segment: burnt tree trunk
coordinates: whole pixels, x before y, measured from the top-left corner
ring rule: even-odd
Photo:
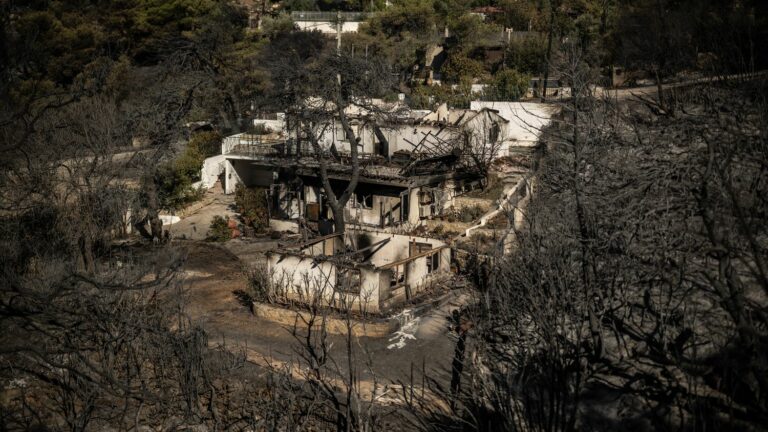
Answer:
[[[346,224],[344,212],[344,208],[354,192],[359,181],[359,172],[360,170],[358,148],[358,140],[353,130],[349,124],[348,120],[344,111],[345,104],[341,100],[338,106],[337,113],[348,141],[350,142],[351,164],[351,170],[349,182],[341,195],[337,196],[333,190],[330,183],[328,169],[328,159],[323,156],[323,150],[319,143],[318,136],[308,128],[306,129],[307,135],[310,139],[318,158],[319,168],[321,181],[326,194],[328,204],[333,215],[335,232],[340,233],[344,233]]]

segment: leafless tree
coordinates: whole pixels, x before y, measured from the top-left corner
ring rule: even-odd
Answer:
[[[300,384],[295,394],[306,410],[302,411],[299,430],[318,428],[323,430],[350,431],[373,431],[379,429],[385,412],[376,399],[387,392],[387,387],[373,371],[371,355],[360,342],[359,335],[365,328],[370,299],[359,283],[359,279],[334,277],[344,266],[337,258],[330,258],[336,266],[316,267],[312,273],[278,275],[272,278],[270,288],[279,304],[290,305],[295,311],[295,321],[290,331],[295,342],[294,347],[298,360],[295,364],[288,364],[283,368],[293,371]]]
[[[579,50],[565,51],[561,73],[574,83],[574,98],[564,106],[561,118],[544,136],[548,144],[538,165],[534,192],[511,257],[497,261],[486,289],[480,293],[474,314],[475,329],[471,336],[476,386],[469,391],[463,407],[494,417],[493,429],[569,430],[639,424],[659,430],[706,427],[760,429],[767,411],[762,391],[765,385],[765,307],[765,235],[766,137],[764,123],[765,83],[756,80],[748,91],[721,85],[693,87],[677,94],[679,110],[674,119],[638,100],[620,101],[602,100],[589,94],[589,71],[579,59]],[[626,412],[623,418],[603,414],[620,407]]]
[[[2,209],[0,216],[0,380],[2,386],[0,429],[25,430],[41,427],[53,430],[139,429],[147,425],[172,429],[202,425],[216,429],[259,427],[269,420],[279,424],[291,409],[283,376],[274,376],[275,387],[256,393],[242,382],[257,376],[236,350],[211,350],[205,332],[185,315],[180,270],[185,254],[171,245],[121,246],[115,242],[124,233],[129,208],[134,213],[157,211],[143,201],[140,180],[173,150],[170,142],[181,134],[179,120],[183,115],[189,87],[156,94],[156,107],[149,107],[139,99],[119,99],[112,91],[89,87],[94,81],[55,94],[31,94],[27,104],[2,106],[2,171],[0,178]],[[138,150],[131,147],[133,136],[149,137],[150,146]],[[95,71],[94,82],[110,71]]]
[[[294,125],[298,140],[310,142],[313,160],[312,165],[317,169],[330,208],[333,215],[336,233],[345,231],[344,208],[358,186],[361,170],[360,152],[362,127],[356,131],[351,116],[363,117],[368,126],[380,125],[395,113],[373,102],[373,98],[385,94],[393,80],[388,68],[385,64],[367,58],[331,51],[312,41],[307,52],[293,50],[288,54],[275,52],[268,63],[277,84],[278,99],[274,104],[288,111],[290,124]],[[349,156],[343,160],[336,142],[327,143],[327,136],[335,136],[337,123],[349,149]],[[340,169],[348,180],[341,191],[332,187],[330,171]],[[303,32],[291,32],[291,40],[320,38],[318,34]],[[378,139],[383,139],[383,135],[377,134]]]
[[[503,132],[504,128],[503,119],[485,110],[483,110],[468,121],[462,127],[462,132],[460,136],[463,140],[461,147],[463,157],[469,162],[467,167],[475,171],[484,178],[487,178],[493,161],[501,156],[501,150],[503,146],[504,139]]]

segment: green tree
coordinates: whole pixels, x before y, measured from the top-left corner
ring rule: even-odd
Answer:
[[[194,181],[200,180],[200,173],[204,160],[220,153],[220,148],[222,136],[217,132],[210,132],[200,132],[193,135],[186,147],[184,151],[175,162],[174,166],[176,171]]]
[[[464,79],[472,79],[481,77],[486,74],[482,63],[468,57],[462,53],[458,52],[449,54],[448,60],[443,65],[441,71],[443,81],[450,83],[457,83]]]
[[[542,74],[544,70],[546,50],[546,40],[538,36],[529,36],[519,40],[514,40],[510,42],[506,49],[505,56],[505,66],[527,74],[536,75]]]
[[[519,72],[513,69],[504,69],[495,74],[485,96],[493,100],[514,101],[524,97],[528,89],[530,81],[530,77]]]
[[[509,0],[499,0],[498,6],[505,12],[499,22],[505,27],[514,29],[516,31],[525,31],[529,29],[529,26],[533,26],[534,20],[537,16],[537,11],[535,6],[531,1]]]
[[[499,34],[501,30],[494,25],[487,24],[480,16],[469,14],[465,14],[449,22],[449,29],[451,36],[452,43],[448,45],[451,51],[460,50],[458,51],[467,52],[477,47],[486,45],[493,41],[493,37]]]
[[[360,29],[360,34],[348,38],[349,42],[342,42],[344,50],[347,47],[355,49],[357,54],[367,53],[370,58],[379,58],[394,66],[400,73],[401,81],[407,81],[415,65],[421,61],[428,46],[439,41],[438,32],[438,23],[439,19],[430,1],[426,0],[416,0],[401,3],[397,3],[372,17]]]

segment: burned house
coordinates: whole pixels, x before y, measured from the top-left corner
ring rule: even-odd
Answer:
[[[360,154],[361,166],[358,184],[345,209],[345,220],[349,223],[381,228],[398,226],[409,223],[417,224],[419,220],[439,213],[448,204],[454,189],[462,186],[467,181],[480,181],[476,174],[462,171],[459,166],[460,155],[454,153],[438,154],[424,153],[414,157],[412,153],[403,152],[387,158],[374,154],[366,153]],[[259,146],[253,144],[250,139],[242,139],[249,143],[230,151],[224,166],[225,192],[232,193],[237,184],[262,187],[269,190],[270,219],[296,222],[302,220],[325,234],[321,224],[332,217],[321,178],[318,174],[318,161],[309,149],[302,149],[308,154],[299,156],[296,163],[295,155],[287,154],[281,144],[264,143]],[[328,180],[335,193],[340,194],[347,186],[352,172],[348,155],[340,155],[338,159],[328,164]]]
[[[496,157],[512,154],[521,146],[525,149],[537,140],[537,130],[547,122],[551,113],[545,105],[499,102],[484,102],[477,105],[473,101],[472,110],[450,110],[444,105],[432,112],[405,111],[382,122],[369,122],[368,113],[359,111],[349,113],[348,117],[358,139],[359,180],[353,195],[344,208],[345,221],[349,224],[387,230],[400,227],[414,227],[424,220],[440,214],[452,205],[454,197],[479,186],[484,179],[487,167]],[[226,193],[233,193],[238,184],[269,190],[270,218],[273,229],[297,231],[301,225],[323,235],[331,233],[331,214],[319,169],[319,156],[296,130],[266,135],[240,134],[227,137],[222,144],[222,155],[207,160],[203,172],[204,187],[220,179]],[[320,146],[333,149],[326,163],[328,181],[336,196],[348,186],[352,173],[350,144],[337,121],[332,119],[319,137]]]
[[[454,206],[458,197],[481,184],[492,161],[530,147],[537,138],[537,130],[547,124],[551,111],[541,104],[490,103],[457,111],[444,105],[431,112],[406,111],[383,121],[372,121],[366,112],[349,112],[345,120],[353,130],[356,142],[351,144],[338,121],[332,117],[313,138],[314,146],[300,132],[289,127],[290,120],[270,128],[270,133],[232,135],[222,142],[222,154],[206,160],[202,175],[204,187],[221,181],[225,193],[233,193],[238,185],[264,188],[268,195],[270,225],[273,230],[300,233],[305,241],[270,252],[267,259],[272,289],[286,299],[306,302],[321,299],[328,306],[361,308],[374,313],[384,313],[399,303],[413,298],[450,272],[451,252],[449,245],[438,239],[405,235],[430,218],[441,215]],[[342,210],[347,229],[342,233],[336,233],[327,188],[337,197],[347,189],[354,174],[351,145],[357,145],[357,183],[352,195]]]
[[[340,234],[331,234],[268,253],[268,271],[273,294],[284,299],[303,302],[319,301],[322,305],[372,313],[384,313],[396,306],[419,295],[433,284],[446,278],[450,274],[451,254],[450,248],[442,241],[430,238],[401,235],[365,230],[355,230]]]

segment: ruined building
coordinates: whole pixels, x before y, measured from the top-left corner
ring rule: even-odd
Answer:
[[[455,198],[482,185],[490,165],[496,158],[528,154],[537,141],[540,130],[554,113],[551,106],[536,103],[482,102],[467,110],[455,110],[442,106],[432,112],[405,110],[389,117],[386,122],[372,122],[367,112],[349,111],[347,118],[358,139],[359,180],[353,195],[344,208],[344,219],[349,229],[344,236],[334,235],[332,217],[319,169],[319,157],[325,158],[329,182],[337,197],[346,188],[352,175],[350,145],[338,121],[331,120],[319,138],[320,146],[331,151],[320,156],[283,114],[265,115],[253,122],[258,133],[240,134],[228,137],[222,142],[222,154],[206,160],[201,184],[207,188],[220,181],[226,193],[233,193],[238,184],[268,190],[270,225],[273,230],[297,232],[316,238],[270,255],[269,264],[275,287],[280,287],[286,296],[299,297],[321,292],[330,304],[349,294],[371,311],[385,311],[393,304],[411,297],[439,274],[450,271],[451,257],[449,245],[440,240],[401,235],[411,232],[425,220],[438,216],[451,207]]]

